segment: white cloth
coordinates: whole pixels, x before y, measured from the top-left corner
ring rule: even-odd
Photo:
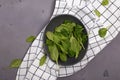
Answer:
[[[89,37],[89,41],[88,50],[86,54],[82,60],[78,63],[74,65],[70,66],[60,66],[59,70],[58,72],[58,68],[55,63],[53,63],[48,57],[46,62],[43,66],[39,66],[39,61],[41,57],[42,57],[44,52],[42,48],[43,40],[43,35],[45,28],[41,31],[35,40],[32,44],[25,56],[22,63],[19,68],[17,73],[16,80],[56,80],[58,76],[59,77],[62,77],[69,76],[82,69],[104,48],[107,44],[111,42],[111,40],[115,38],[119,32],[120,30],[120,11],[119,7],[120,1],[118,0],[110,0],[110,1],[109,5],[105,6],[102,6],[101,4],[101,0],[56,0],[55,8],[52,16],[51,19],[55,16],[61,14],[69,14],[74,16],[81,20],[82,22],[85,26],[88,32],[90,32]],[[110,27],[109,28],[106,37],[104,38],[99,37],[98,32],[99,29],[103,27],[107,27],[108,26],[112,26]],[[99,19],[94,13],[95,8],[101,12],[101,16]]]

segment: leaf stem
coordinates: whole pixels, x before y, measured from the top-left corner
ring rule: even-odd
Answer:
[[[83,44],[81,39],[80,38],[80,43],[83,49],[85,50],[85,48]]]
[[[105,28],[109,29],[112,25],[110,25]]]

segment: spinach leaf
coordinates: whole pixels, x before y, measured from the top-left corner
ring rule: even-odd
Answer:
[[[71,33],[76,25],[76,24],[72,22],[73,23],[70,23],[64,24],[66,28],[65,28],[67,32]]]
[[[61,24],[61,25],[55,28],[55,32],[61,32],[61,30],[65,28],[63,24]]]
[[[61,45],[59,45],[61,52],[65,53],[66,55],[68,53],[66,48],[65,48]]]
[[[64,62],[68,61],[67,60],[67,55],[63,53],[60,53],[60,60]]]
[[[10,63],[9,67],[12,68],[18,68],[22,62],[22,60],[20,59],[15,59]]]
[[[62,29],[61,32],[62,35],[66,37],[70,36],[69,35],[69,32],[64,29]]]
[[[70,49],[69,50],[68,56],[70,57],[74,57],[76,54],[75,52]]]
[[[73,22],[69,20],[65,20],[64,23],[64,24],[68,23],[72,23]]]
[[[45,62],[47,57],[45,56],[47,55],[43,55],[41,59],[40,58],[40,62],[39,65],[42,66]]]
[[[50,56],[53,61],[56,61],[57,65],[58,63],[58,59],[59,55],[57,47],[54,43],[52,46],[48,46],[48,48],[50,52]]]
[[[62,41],[67,39],[67,37],[65,37],[62,33],[58,34],[60,33],[54,33],[53,40],[53,42],[57,44],[57,45]]]
[[[75,27],[76,24],[74,23],[65,23],[67,24],[62,24],[59,26],[55,28],[56,33],[57,32],[62,32],[60,31],[65,30],[70,33],[71,32],[72,32],[74,27]]]
[[[89,35],[82,35],[82,41],[83,45],[87,40],[87,36]]]
[[[76,27],[74,29],[74,35],[76,39],[81,38],[82,33],[83,29],[81,25],[76,25]]]
[[[79,43],[83,48],[84,49],[85,49],[83,44],[84,40],[86,42],[85,38],[85,34],[83,34],[83,30],[84,30],[82,26],[78,25],[75,27],[74,34],[75,38],[77,39]],[[86,36],[86,38],[87,38],[87,37]]]
[[[55,36],[56,34],[60,40],[66,40],[67,38],[64,34],[63,32],[54,32]]]
[[[104,38],[107,33],[108,29],[107,31],[107,28],[103,28],[99,29],[99,33],[98,31],[100,37]]]
[[[101,15],[101,14],[96,8],[94,11],[97,16],[100,17]]]
[[[67,54],[68,54],[68,52],[70,44],[69,40],[65,40],[67,41],[61,41],[59,45],[58,46],[59,52],[61,52]]]
[[[103,0],[101,4],[101,5],[105,6],[109,4],[109,0]]]
[[[30,43],[34,41],[36,37],[34,36],[29,36],[26,40],[26,42],[30,42]]]
[[[46,39],[46,44],[49,46],[53,44],[53,41],[52,41],[48,39]]]
[[[70,48],[70,42],[68,38],[67,40],[61,41],[61,46],[60,47],[62,52],[68,54],[69,46]]]
[[[73,35],[72,35],[70,39],[70,42],[71,46],[70,47],[71,51],[75,52],[76,53],[75,58],[77,58],[79,53],[81,49],[81,47],[79,43]]]
[[[56,44],[60,44],[58,43],[62,40],[60,40],[60,36],[56,34],[54,34],[53,39]]]
[[[76,52],[75,58],[78,58],[80,51],[82,48],[83,47],[79,46]]]
[[[46,31],[46,35],[48,39],[54,41],[53,38],[54,35],[53,32],[48,31],[47,33]]]

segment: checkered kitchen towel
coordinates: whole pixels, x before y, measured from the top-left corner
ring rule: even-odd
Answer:
[[[59,77],[62,77],[69,76],[85,67],[102,49],[116,37],[120,30],[120,1],[118,0],[109,0],[109,5],[105,6],[102,6],[101,4],[102,0],[56,0],[56,4],[55,7],[52,18],[53,17],[60,14],[69,14],[74,16],[81,20],[82,22],[85,26],[88,32],[90,32],[89,37],[89,43],[88,50],[84,58],[78,63],[74,65],[70,66],[60,66],[59,70],[55,63],[53,63],[48,57],[46,62],[43,66],[39,66],[39,61],[40,59],[43,55],[44,51],[42,46],[43,42],[43,36],[45,28],[41,31],[35,40],[32,44],[25,56],[21,65],[18,70],[16,78],[16,80],[56,80],[58,76]],[[99,29],[103,27],[107,27],[108,26],[112,26],[110,27],[109,27],[108,32],[105,38],[103,38],[99,37],[98,32]],[[94,13],[95,8],[101,12],[101,17],[98,18]]]

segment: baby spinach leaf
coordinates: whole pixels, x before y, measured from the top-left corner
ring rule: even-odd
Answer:
[[[102,0],[102,1],[101,5],[105,6],[109,4],[109,0]]]
[[[82,43],[84,44],[87,40],[87,35],[82,35]]]
[[[74,57],[76,54],[77,53],[73,52],[70,48],[69,51],[68,56],[70,57]]]
[[[36,37],[34,36],[29,36],[26,40],[26,42],[30,42],[30,43],[34,41]]]
[[[70,36],[69,35],[69,32],[64,29],[62,29],[61,32],[62,35],[66,37]]]
[[[79,43],[74,36],[71,36],[70,41],[71,46],[70,47],[71,50],[76,53],[75,59],[76,58],[77,58],[80,51],[81,47]]]
[[[94,11],[97,16],[100,17],[101,15],[101,14],[96,8]]]
[[[55,28],[55,32],[61,32],[61,30],[65,28],[63,24],[61,24],[61,25]]]
[[[107,33],[108,29],[107,31],[107,28],[102,28],[100,29],[99,30],[99,36],[103,38],[104,38]]]
[[[78,25],[76,25],[76,27],[74,29],[74,35],[76,39],[79,38],[81,38],[81,34],[83,30],[82,26]]]
[[[43,55],[41,59],[40,58],[40,62],[39,65],[42,66],[45,62],[47,57],[45,56],[47,55]]]
[[[59,55],[57,47],[54,43],[52,46],[48,46],[50,52],[50,56],[53,61],[56,61],[57,65],[58,63],[58,59]]]
[[[77,51],[76,52],[75,58],[78,58],[80,51],[82,48],[83,47],[79,46]]]
[[[47,38],[50,40],[54,41],[53,38],[54,35],[53,32],[47,31],[46,34]]]
[[[60,40],[66,40],[68,38],[61,32],[54,32],[55,36],[56,34]]]
[[[22,61],[21,59],[15,59],[10,63],[9,67],[12,68],[18,68],[20,65]]]
[[[70,42],[67,38],[67,40],[61,41],[61,46],[60,47],[62,52],[67,54],[70,46]]]
[[[65,48],[61,45],[59,45],[59,46],[61,50],[61,52],[65,53],[66,55],[68,53],[66,48]]]
[[[84,42],[83,36],[82,38],[78,38],[78,41],[80,45],[81,45],[84,50],[85,48],[83,44],[83,40]]]
[[[73,30],[73,29],[76,25],[76,24],[72,22],[73,23],[70,23],[64,24],[66,28],[67,32],[71,33]]]
[[[64,24],[68,23],[72,23],[73,22],[69,20],[65,20],[64,23]]]
[[[76,24],[74,23],[65,23],[67,24],[62,24],[59,26],[55,28],[56,33],[57,32],[61,32],[62,30],[66,30],[68,32],[72,32],[74,27],[75,27]]]
[[[61,40],[60,41],[60,36],[56,34],[54,34],[53,39],[56,44],[58,44]]]
[[[67,60],[67,55],[63,53],[60,53],[60,60],[64,62],[68,61]]]
[[[84,49],[85,49],[83,43],[83,41],[86,41],[84,39],[86,38],[82,37],[86,34],[83,34],[83,30],[84,30],[82,26],[81,25],[77,25],[75,28],[74,33],[75,38],[77,39],[79,43],[83,48]]]
[[[53,41],[52,41],[48,39],[46,39],[46,43],[48,46],[53,44]]]

